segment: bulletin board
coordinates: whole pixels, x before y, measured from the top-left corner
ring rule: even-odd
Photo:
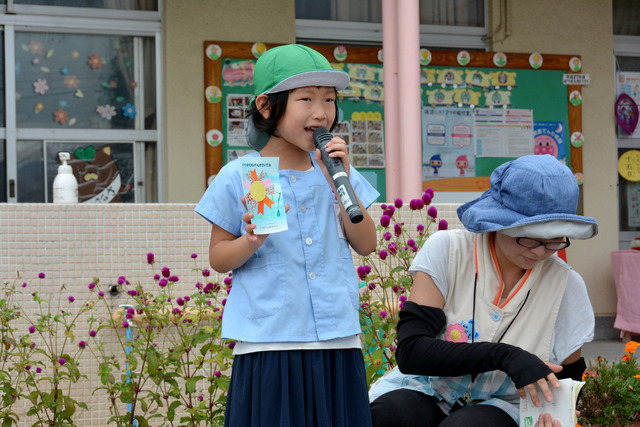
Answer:
[[[581,68],[580,57],[572,55],[551,55],[490,52],[444,51],[421,49],[421,86],[423,119],[446,113],[454,116],[475,114],[474,110],[495,110],[496,115],[508,111],[529,111],[539,131],[564,140],[564,159],[582,183],[582,163],[581,146],[584,139],[582,135],[581,84],[563,84],[563,76],[568,73],[579,73]],[[245,113],[253,94],[252,78],[255,62],[260,55],[277,44],[205,41],[203,45],[205,84],[205,159],[207,184],[224,164],[251,151],[244,139],[246,123]],[[333,133],[344,138],[349,145],[350,160],[381,194],[380,200],[385,201],[384,91],[381,48],[337,45],[312,45],[336,67],[350,73],[351,86],[338,94],[339,122]],[[502,155],[477,157],[471,154],[475,176],[433,177],[423,167],[423,187],[431,187],[437,191],[485,191],[489,186],[489,174],[500,164],[516,158]],[[430,149],[427,135],[434,136],[423,122],[423,153]],[[457,141],[464,141],[464,132],[459,132]]]

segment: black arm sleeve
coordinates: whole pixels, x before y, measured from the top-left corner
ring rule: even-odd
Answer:
[[[582,376],[586,369],[586,363],[583,357],[582,357],[576,361],[570,364],[564,365],[563,363],[563,370],[555,374],[558,379],[572,378],[574,380],[578,381],[582,381]]]
[[[446,325],[446,316],[441,309],[416,304],[410,301],[406,301],[400,313],[397,329],[398,345],[396,356],[399,369],[406,374],[444,376],[457,376],[480,373],[495,370],[502,370],[510,376],[517,388],[521,388],[538,380],[552,373],[551,369],[536,356],[516,346],[507,344],[486,342],[474,343],[455,343],[435,338]]]

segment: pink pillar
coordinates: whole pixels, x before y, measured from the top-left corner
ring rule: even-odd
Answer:
[[[421,116],[420,73],[419,52],[420,48],[419,15],[419,0],[397,0],[398,59],[398,112],[400,163],[400,181],[401,187],[399,195],[404,201],[419,197],[422,192],[421,168],[422,164],[421,145]],[[388,197],[397,197],[388,193]],[[385,89],[385,99],[388,93]]]
[[[383,0],[382,4],[383,48],[384,62],[383,62],[385,131],[386,183],[386,201],[391,201],[401,195],[400,172],[400,164],[398,94],[398,36],[397,32],[398,24],[397,16],[398,0]]]

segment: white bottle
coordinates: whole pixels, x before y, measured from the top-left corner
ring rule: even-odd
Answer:
[[[78,184],[76,178],[74,177],[72,167],[67,164],[67,160],[70,160],[70,153],[66,152],[61,152],[57,155],[62,163],[58,168],[58,173],[55,178],[53,184],[53,203],[78,203]]]

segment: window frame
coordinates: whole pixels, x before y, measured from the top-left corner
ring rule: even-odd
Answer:
[[[126,142],[135,141],[138,148],[146,142],[156,142],[156,155],[157,199],[160,203],[164,202],[165,176],[164,168],[160,167],[164,162],[165,152],[162,120],[164,116],[163,105],[163,77],[162,68],[163,58],[162,21],[162,0],[158,0],[158,11],[138,11],[50,6],[16,5],[12,0],[8,0],[8,5],[0,5],[0,27],[4,34],[5,88],[5,127],[0,129],[0,139],[5,139],[5,146],[7,203],[17,203],[19,183],[17,173],[17,144],[19,140],[66,141],[103,141]],[[118,130],[35,128],[18,128],[16,120],[15,35],[19,31],[73,34],[87,34],[144,37],[152,37],[155,41],[155,102],[157,125],[155,130],[145,130],[142,114],[136,116],[136,130]],[[136,75],[141,86],[136,99],[136,106],[142,105],[144,94],[144,82],[141,75]],[[136,203],[145,201],[145,187],[136,185]],[[137,162],[136,168],[140,166],[142,170],[136,169],[136,176],[144,172],[144,162]],[[141,39],[135,45],[141,59]]]

